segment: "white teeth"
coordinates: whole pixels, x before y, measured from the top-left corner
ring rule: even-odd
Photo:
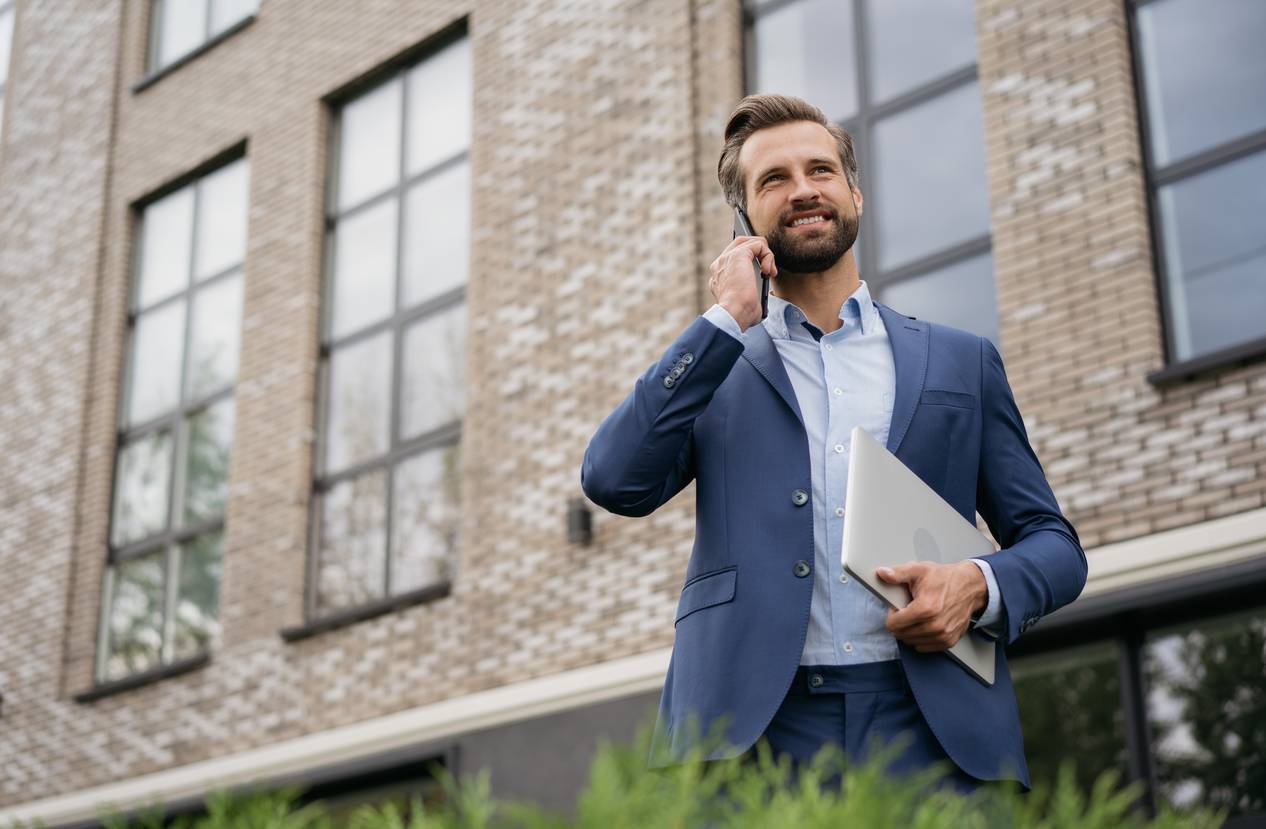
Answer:
[[[799,226],[807,224],[825,221],[825,218],[821,216],[812,216],[798,219],[792,222],[792,226]]]

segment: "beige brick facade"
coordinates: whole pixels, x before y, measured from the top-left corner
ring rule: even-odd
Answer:
[[[566,504],[579,494],[579,463],[589,436],[638,375],[709,301],[700,278],[730,233],[714,170],[723,121],[742,91],[742,16],[738,0],[466,0],[459,2],[264,0],[253,23],[141,90],[149,3],[19,1],[0,160],[0,573],[0,806],[16,804],[257,747],[461,695],[665,647],[693,530],[692,488],[647,520],[595,514],[592,546],[566,541]],[[1052,485],[1088,548],[1266,506],[1266,365],[1260,361],[1158,388],[1145,379],[1165,362],[1125,13],[1121,0],[977,0],[977,27],[1002,348],[1012,383]],[[303,622],[313,442],[329,107],[325,98],[466,19],[474,64],[473,203],[461,554],[451,596],[289,643],[278,632]],[[221,604],[222,639],[205,668],[86,703],[72,698],[91,686],[106,545],[135,203],[242,143],[250,163],[249,238]]]

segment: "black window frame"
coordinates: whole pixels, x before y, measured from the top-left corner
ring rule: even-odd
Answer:
[[[158,53],[160,44],[162,11],[169,0],[149,0],[143,77],[133,84],[130,91],[134,94],[142,91],[244,29],[257,19],[263,0],[257,0],[256,10],[236,21],[217,34],[210,35],[211,17],[211,7],[215,0],[204,0],[206,7],[206,19],[203,38],[198,44],[165,64],[158,64]]]
[[[409,121],[409,72],[444,49],[469,38],[468,20],[464,17],[323,99],[327,119],[328,149],[322,228],[321,298],[318,331],[318,377],[311,462],[303,623],[279,631],[284,641],[292,642],[411,606],[441,599],[451,594],[452,578],[403,593],[391,594],[394,473],[401,464],[428,451],[461,445],[463,426],[462,418],[404,440],[398,439],[402,405],[404,343],[408,330],[421,319],[439,316],[455,308],[466,307],[467,282],[406,308],[402,306],[405,277],[402,270],[407,193],[416,185],[471,161],[471,145],[411,175],[407,172],[407,140]],[[320,613],[318,605],[322,499],[334,486],[378,470],[387,475],[384,533],[386,543],[384,597]],[[393,357],[389,404],[388,451],[367,460],[359,461],[332,474],[323,470],[328,436],[330,356],[334,351],[389,332]],[[330,336],[332,320],[336,225],[341,221],[393,199],[397,204],[393,310],[383,319],[336,338]],[[401,84],[400,154],[398,175],[393,185],[349,207],[339,208],[338,199],[341,113],[344,107],[369,91],[398,78]]]
[[[1007,648],[1008,663],[1014,670],[1025,657],[1039,657],[1075,647],[1108,643],[1116,647],[1129,776],[1126,782],[1139,781],[1145,787],[1139,804],[1149,816],[1156,816],[1158,779],[1153,761],[1152,737],[1148,719],[1143,657],[1147,634],[1155,630],[1196,623],[1258,608],[1266,610],[1266,556],[1259,556],[1242,561],[1086,597],[1053,613]],[[1224,825],[1241,829],[1266,826],[1266,814],[1238,816]]]
[[[1164,367],[1146,376],[1147,381],[1156,386],[1171,385],[1222,369],[1256,361],[1266,356],[1266,336],[1248,340],[1225,348],[1183,360],[1177,358],[1173,344],[1172,305],[1168,267],[1163,244],[1161,215],[1158,195],[1159,189],[1256,153],[1266,150],[1266,128],[1219,144],[1165,165],[1157,166],[1152,149],[1152,127],[1146,92],[1142,48],[1136,15],[1138,10],[1158,0],[1126,0],[1125,15],[1131,54],[1134,92],[1137,109],[1138,135],[1143,162],[1143,175],[1147,200],[1150,246],[1154,264],[1154,280],[1160,304]]]
[[[910,88],[879,104],[873,103],[871,85],[871,45],[869,35],[868,3],[883,0],[853,0],[853,29],[858,99],[857,112],[837,123],[854,138],[854,152],[859,168],[859,189],[863,178],[871,183],[867,187],[877,192],[878,172],[871,163],[874,128],[881,120],[914,108],[968,84],[978,83],[978,56],[971,64]],[[994,304],[997,311],[997,273],[992,258],[992,220],[991,216],[985,233],[887,269],[881,269],[878,232],[874,222],[861,221],[857,243],[865,253],[859,264],[860,277],[868,282],[873,297],[878,298],[885,288],[987,254],[991,257],[990,271],[995,283]],[[744,88],[750,93],[755,87],[755,23],[758,18],[797,4],[803,0],[743,0],[742,5],[742,55]],[[986,170],[986,191],[988,195],[988,183]]]
[[[237,278],[245,281],[245,258],[202,279],[195,279],[196,247],[190,249],[186,284],[178,291],[142,309],[138,308],[142,259],[145,210],[160,199],[194,185],[191,234],[197,232],[200,198],[197,183],[232,164],[248,160],[247,141],[241,141],[130,205],[131,251],[127,290],[125,347],[121,349],[117,376],[121,378],[115,414],[115,430],[111,464],[109,513],[107,521],[105,570],[101,586],[91,688],[75,696],[78,702],[86,702],[203,666],[210,659],[211,649],[204,649],[185,657],[166,660],[161,651],[155,667],[107,680],[105,670],[109,657],[111,616],[114,582],[113,571],[118,565],[157,553],[162,557],[164,570],[164,644],[166,640],[171,595],[179,585],[170,583],[174,567],[172,560],[183,545],[203,536],[219,533],[223,546],[226,523],[224,512],[215,518],[186,523],[176,512],[184,505],[184,480],[189,420],[225,401],[234,399],[238,384],[236,374],[231,384],[186,401],[187,365],[193,325],[190,313],[195,295],[218,283]],[[184,304],[185,310],[179,392],[176,406],[165,413],[134,424],[127,424],[127,411],[135,365],[132,355],[138,317],[173,304]],[[121,448],[165,431],[169,436],[171,451],[167,488],[166,529],[116,546],[113,540]]]

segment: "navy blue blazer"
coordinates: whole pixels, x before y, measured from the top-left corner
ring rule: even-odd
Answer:
[[[637,382],[632,392],[601,424],[586,450],[581,473],[582,489],[594,503],[623,516],[645,516],[696,479],[696,536],[676,614],[674,649],[663,691],[652,752],[654,766],[682,759],[709,729],[720,728],[727,746],[710,751],[708,760],[734,756],[750,748],[764,732],[787,692],[800,659],[809,620],[814,556],[813,510],[797,493],[812,493],[807,437],[790,379],[763,324],[750,327],[740,342],[700,316]],[[887,447],[972,524],[978,510],[1002,548],[989,558],[1002,597],[1006,643],[1012,642],[1042,617],[1078,597],[1088,571],[1077,533],[1061,512],[1031,446],[996,348],[986,339],[956,329],[907,317],[877,302],[893,349],[897,385]],[[1003,648],[998,648],[995,685],[985,686],[942,653],[920,653],[900,643],[900,657],[919,708],[947,754],[967,773],[979,779],[1014,779],[1028,785],[1018,710]]]

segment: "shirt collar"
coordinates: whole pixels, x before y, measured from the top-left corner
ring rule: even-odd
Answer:
[[[876,330],[879,319],[878,310],[870,295],[868,286],[865,280],[861,280],[857,289],[843,303],[839,312],[839,318],[846,324],[853,320],[859,322],[862,334],[871,334]],[[768,299],[768,315],[763,323],[771,337],[775,339],[791,339],[790,327],[794,326],[808,333],[801,324],[807,319],[800,308],[782,298],[769,294]]]

